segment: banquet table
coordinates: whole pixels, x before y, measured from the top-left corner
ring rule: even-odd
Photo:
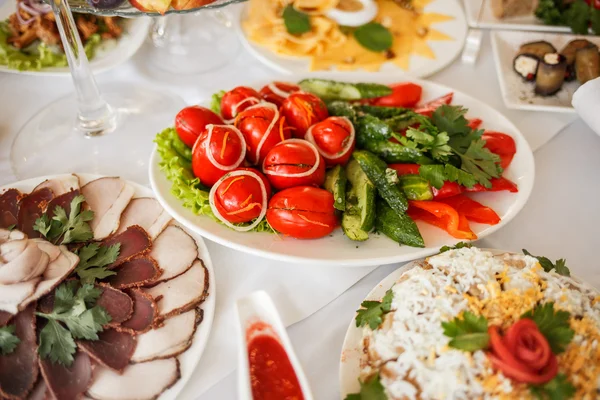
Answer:
[[[491,53],[489,37],[485,34],[479,59],[473,66],[459,61],[428,79],[453,87],[486,102],[508,116],[522,131],[535,151],[536,173],[534,190],[525,208],[506,227],[479,242],[477,246],[518,251],[525,247],[533,253],[546,256],[552,259],[565,258],[572,272],[595,286],[600,287],[600,264],[597,259],[595,246],[600,245],[600,208],[597,203],[600,196],[600,137],[574,115],[528,112],[509,110],[503,105]],[[288,331],[297,354],[305,370],[316,399],[339,399],[338,373],[340,352],[346,330],[362,300],[378,282],[401,265],[395,264],[371,269],[358,270],[350,282],[359,281],[339,296],[313,304],[316,312],[291,326]],[[100,85],[121,81],[138,83],[180,95],[189,105],[206,101],[214,91],[257,80],[285,79],[265,68],[241,47],[237,58],[221,69],[197,76],[171,75],[156,71],[146,63],[148,44],[133,59],[109,72],[98,75],[97,80]],[[55,78],[0,74],[0,186],[15,181],[9,162],[10,145],[19,128],[39,109],[53,99],[72,93],[72,84],[68,76]],[[212,387],[199,383],[199,377],[210,373],[211,363],[204,360],[178,399],[236,399],[236,375],[230,367],[223,376],[214,376]],[[229,263],[231,268],[252,268],[252,264],[270,265],[271,261],[249,256],[208,242],[214,264]],[[213,360],[220,352],[234,354],[236,342],[230,341],[214,351]],[[311,281],[299,282],[293,290],[311,291]],[[231,288],[225,279],[218,283],[219,296]],[[328,280],[335,279],[336,269],[327,271]],[[116,151],[115,163],[127,155]],[[255,282],[252,287],[259,288],[261,284]],[[303,268],[297,265],[286,268]]]

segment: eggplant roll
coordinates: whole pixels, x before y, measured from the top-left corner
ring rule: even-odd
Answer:
[[[593,44],[589,41],[585,39],[576,39],[569,42],[560,52],[560,53],[566,57],[567,65],[567,74],[565,80],[570,81],[575,80],[576,76],[575,67],[574,67],[576,51],[580,49],[585,48]]]
[[[521,76],[524,80],[529,81],[534,81],[535,79],[539,63],[538,57],[532,54],[520,54],[515,57],[513,64],[513,68],[516,73]]]
[[[593,44],[585,48],[577,50],[575,57],[575,69],[577,80],[582,84],[583,84],[590,80],[600,77],[600,54],[597,46],[593,45]]]
[[[524,44],[521,46],[518,52],[518,55],[523,54],[529,54],[534,55],[541,60],[545,54],[552,53],[556,53],[557,51],[555,47],[551,43],[544,41],[538,41],[536,42],[532,42]]]
[[[566,57],[558,53],[547,53],[540,61],[537,72],[535,86],[535,93],[542,96],[549,96],[555,94],[561,89],[564,82],[567,69]]]

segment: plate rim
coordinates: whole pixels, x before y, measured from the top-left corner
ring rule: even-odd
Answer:
[[[203,256],[202,260],[209,273],[209,293],[206,299],[201,303],[203,312],[203,318],[194,335],[192,345],[185,351],[181,354],[170,358],[176,358],[179,362],[181,371],[183,363],[180,358],[188,354],[189,370],[185,376],[181,374],[180,380],[159,395],[158,400],[165,400],[176,399],[179,393],[187,386],[205,351],[212,330],[216,306],[216,281],[213,262],[203,237],[194,231],[188,233],[195,240],[199,248],[199,251]],[[74,174],[81,177],[88,182],[97,178],[107,177],[107,175],[86,173],[64,173],[31,178],[0,186],[0,195],[5,190],[12,188],[23,190],[18,188],[28,187],[32,190],[37,184],[49,179],[55,179],[60,177],[69,176]],[[156,198],[152,189],[130,180],[123,179],[136,190],[133,198],[144,197],[149,197]],[[197,349],[194,355],[188,352],[196,345]],[[179,223],[173,216],[173,222]]]

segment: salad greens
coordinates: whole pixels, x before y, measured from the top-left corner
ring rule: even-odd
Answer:
[[[540,0],[539,4],[535,12],[535,16],[547,25],[562,25],[569,26],[574,34],[588,34],[590,26],[595,34],[600,34],[600,9],[597,8],[596,1],[587,2],[584,0],[566,1],[568,0]]]

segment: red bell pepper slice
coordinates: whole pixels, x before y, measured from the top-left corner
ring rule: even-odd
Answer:
[[[465,216],[467,220],[489,225],[495,225],[499,223],[501,219],[494,210],[489,207],[483,205],[465,195],[458,195],[440,200],[442,202],[452,207],[460,214]]]
[[[464,187],[455,182],[445,181],[442,187],[439,189],[432,187],[433,197],[437,200],[455,196],[460,194],[464,192]]]
[[[389,86],[392,90],[392,94],[383,97],[377,98],[372,101],[372,104],[377,106],[398,107],[412,108],[420,101],[422,92],[422,87],[414,83],[404,82],[390,85]]]
[[[420,166],[419,164],[389,164],[388,167],[389,168],[396,170],[397,174],[400,176],[412,174],[417,175],[419,174],[419,170]]]
[[[438,227],[449,233],[453,238],[472,240],[477,239],[476,234],[471,231],[468,221],[465,216],[460,214],[453,208],[445,203],[434,201],[409,201],[408,215],[414,220],[420,220]]]
[[[480,127],[483,121],[480,119],[478,118],[468,119],[468,126],[472,129],[474,130]]]
[[[503,177],[495,178],[490,179],[491,184],[491,188],[487,188],[480,184],[477,184],[470,188],[463,188],[467,192],[486,192],[507,191],[515,193],[518,192],[518,188],[516,184],[509,180]]]
[[[416,113],[430,117],[431,117],[434,111],[439,107],[443,105],[451,104],[453,98],[453,94],[452,92],[448,94],[421,105],[414,110]]]
[[[491,151],[491,152],[500,156],[501,160],[500,164],[503,169],[506,169],[510,164],[516,152],[516,143],[512,137],[504,133],[489,131],[485,131],[481,138],[486,141],[485,147]]]

